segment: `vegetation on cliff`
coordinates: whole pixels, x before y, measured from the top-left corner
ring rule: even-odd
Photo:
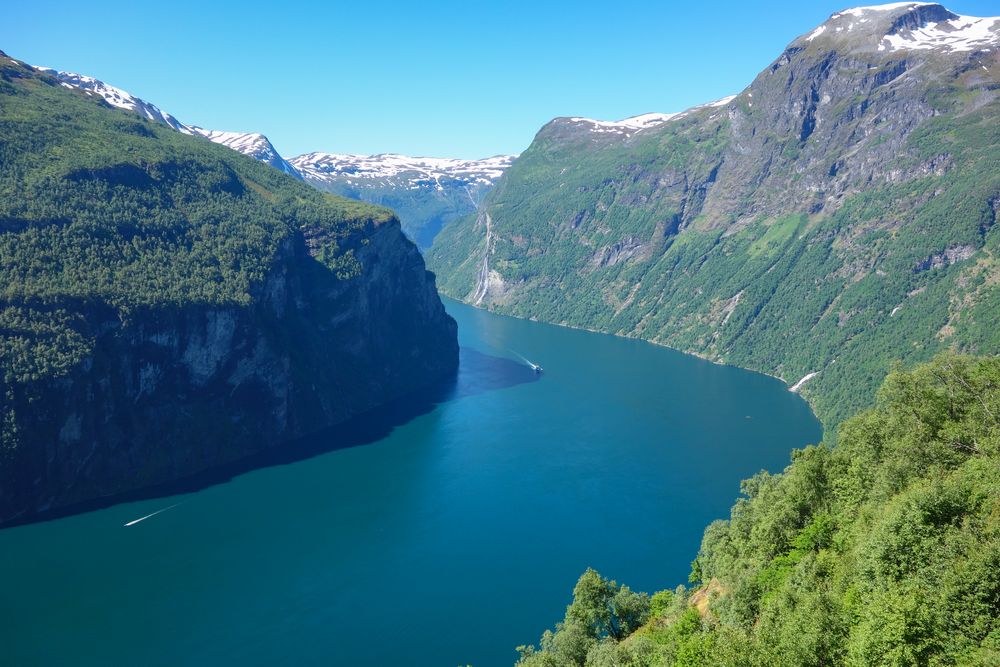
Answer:
[[[406,240],[390,210],[316,191],[300,181],[230,149],[147,120],[0,54],[0,522],[175,480],[329,427],[432,382],[455,369],[458,354],[455,324],[445,312],[415,245]]]
[[[729,103],[699,107],[656,126],[631,133],[603,131],[577,119],[557,119],[545,126],[485,200],[482,214],[449,224],[427,256],[444,292],[501,313],[639,337],[719,361],[776,375],[791,384],[815,372],[801,390],[828,428],[868,405],[894,361],[923,362],[945,348],[980,355],[1000,352],[1000,292],[997,215],[1000,198],[1000,93],[1000,63],[994,50],[891,50],[879,41],[899,20],[934,21],[947,11],[937,5],[913,5],[868,14],[862,23],[849,13],[834,16],[819,39],[798,38],[749,87]],[[492,222],[487,243],[485,216]]]
[[[0,55],[0,364],[8,381],[22,381],[62,373],[85,355],[89,340],[75,325],[80,304],[105,304],[125,318],[135,308],[189,305],[246,305],[270,269],[281,245],[297,230],[307,227],[324,241],[316,256],[345,279],[360,271],[351,246],[362,242],[364,229],[392,219],[388,210],[321,193],[215,144],[181,134],[123,111],[109,109],[100,99],[60,86],[59,81]]]
[[[736,665],[981,665],[1000,665],[1000,359],[944,354],[910,371],[894,370],[883,384],[874,407],[844,422],[837,437],[793,453],[791,464],[780,474],[761,473],[746,481],[729,519],[709,525],[690,577],[691,585],[645,597],[589,571],[582,576],[563,622],[543,636],[540,647],[521,647],[521,667],[585,665],[589,667]]]

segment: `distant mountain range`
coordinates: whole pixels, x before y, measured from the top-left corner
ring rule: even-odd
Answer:
[[[1000,19],[960,16],[935,3],[896,3],[841,11],[795,40],[737,96],[675,114],[648,114],[621,121],[557,118],[546,124],[486,198],[479,211],[448,226],[435,240],[427,260],[444,294],[506,314],[644,338],[712,359],[780,376],[811,401],[828,425],[866,405],[894,361],[921,362],[942,348],[979,353],[1000,353],[1000,238],[996,225],[1000,194]]]
[[[185,134],[200,136],[233,149],[307,182],[321,190],[393,208],[400,219],[404,232],[422,248],[427,248],[444,224],[473,211],[516,156],[496,156],[480,160],[416,157],[393,154],[371,155],[345,155],[326,153],[309,153],[288,159],[281,156],[265,135],[259,133],[210,130],[181,122],[155,105],[93,77],[44,67],[35,67],[39,71],[56,77],[67,87],[80,89],[99,96],[112,106],[133,111],[151,121],[163,124]]]
[[[444,225],[477,209],[483,198],[513,161],[515,156],[496,156],[480,160],[470,160],[412,157],[394,154],[368,156],[321,153],[308,153],[289,160],[306,181],[321,190],[389,207],[397,211],[408,235],[422,248],[427,248]]]

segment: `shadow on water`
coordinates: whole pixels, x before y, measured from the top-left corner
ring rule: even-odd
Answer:
[[[443,403],[537,381],[540,377],[524,363],[483,353],[463,346],[460,351],[460,364],[456,372],[417,391],[360,414],[346,421],[301,438],[250,455],[237,461],[212,468],[180,479],[139,490],[96,499],[18,519],[2,525],[0,529],[14,526],[47,521],[109,507],[116,504],[196,492],[211,486],[225,483],[242,474],[263,468],[294,463],[338,450],[375,443],[387,437],[397,428],[419,417],[430,413]]]

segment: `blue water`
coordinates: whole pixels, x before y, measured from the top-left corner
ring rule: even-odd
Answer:
[[[654,591],[684,583],[706,524],[727,514],[743,479],[764,468],[777,472],[787,463],[791,449],[819,440],[822,430],[804,402],[775,379],[710,363],[646,343],[496,316],[449,301],[447,307],[459,323],[463,365],[454,383],[367,416],[363,421],[312,439],[252,470],[232,471],[190,486],[198,491],[154,497],[50,521],[0,530],[0,665],[433,665],[512,665],[517,644],[530,643],[562,616],[576,578],[588,565],[639,590]],[[536,376],[518,355],[544,365],[545,374]],[[165,511],[131,526],[123,524],[168,507]]]

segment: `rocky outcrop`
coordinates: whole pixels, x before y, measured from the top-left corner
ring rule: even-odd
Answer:
[[[18,445],[3,452],[0,461],[0,523],[169,481],[239,459],[333,425],[452,373],[457,365],[456,324],[445,312],[417,249],[402,234],[396,219],[361,230],[350,243],[363,270],[358,276],[344,281],[317,261],[306,242],[309,230],[293,235],[281,249],[269,274],[247,306],[196,306],[138,309],[122,320],[114,309],[97,305],[82,306],[81,334],[92,341],[91,351],[64,376],[8,385],[2,393],[5,436]]]

